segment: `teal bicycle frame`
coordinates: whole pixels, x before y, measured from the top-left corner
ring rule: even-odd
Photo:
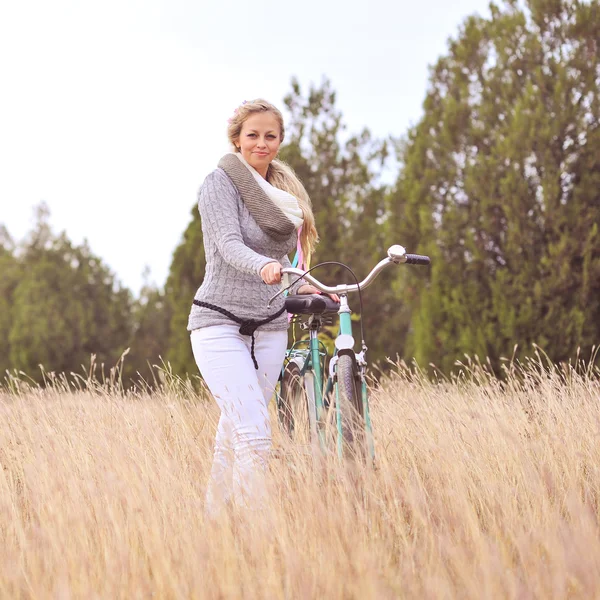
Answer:
[[[310,339],[297,341],[287,352],[287,358],[302,363],[300,374],[303,378],[309,371],[313,373],[313,390],[308,390],[309,402],[314,400],[316,417],[316,431],[321,451],[325,453],[326,447],[324,424],[325,404],[324,399],[334,390],[335,396],[337,439],[337,455],[342,458],[343,450],[342,420],[340,394],[338,386],[335,381],[335,365],[323,385],[323,376],[327,355],[327,350],[323,343],[317,338],[321,322],[319,318],[310,317],[308,325]],[[374,444],[368,399],[368,390],[366,380],[366,366],[365,357],[366,347],[362,352],[355,356],[361,383],[361,398],[365,427],[366,441],[369,454],[374,460]],[[333,358],[335,362],[337,354],[338,340],[342,340],[346,344],[353,339],[351,313],[345,293],[340,299],[339,320],[339,329],[336,341],[336,353]],[[308,342],[308,348],[299,348]],[[312,391],[313,398],[309,397]]]
[[[313,398],[308,397],[310,402],[314,400],[315,412],[316,432],[321,450],[325,452],[325,433],[322,425],[324,420],[324,410],[325,408],[324,399],[330,390],[329,388],[331,380],[329,377],[324,391],[322,385],[327,353],[327,349],[318,338],[318,333],[317,328],[311,328],[307,349],[297,349],[302,344],[306,344],[308,340],[302,340],[294,344],[287,352],[287,359],[299,359],[303,362],[300,368],[300,374],[302,378],[309,372],[313,372]],[[306,391],[310,394],[310,389]]]
[[[363,348],[359,355],[354,355],[355,359],[355,363],[359,371],[361,386],[361,397],[367,446],[371,460],[375,457],[373,436],[368,399],[368,392],[366,378],[366,347],[363,340]],[[338,336],[337,340],[346,339],[354,339],[352,330],[351,311],[348,305],[346,294],[340,297],[340,303],[339,318],[340,324]],[[342,417],[341,412],[340,389],[336,384],[336,421],[338,434],[337,437],[337,444],[338,456],[342,456],[343,451],[342,432]],[[349,336],[344,338],[340,336]],[[336,350],[338,346],[336,343]]]
[[[321,364],[321,355],[326,358],[327,352],[322,353],[318,333],[322,319],[321,315],[312,313],[309,317],[308,328],[310,333],[308,349],[300,350],[294,345],[288,352],[288,360],[293,360],[299,368],[304,382],[308,373],[312,373],[314,390],[306,389],[309,399],[309,405],[314,401],[316,416],[316,427],[320,446],[322,451],[326,450],[324,423],[323,419],[325,407],[324,399],[335,389],[338,456],[342,456],[343,449],[342,412],[342,404],[340,396],[340,386],[337,376],[337,362],[341,354],[352,356],[352,368],[358,370],[350,376],[357,377],[360,382],[360,398],[355,399],[362,402],[366,443],[369,455],[374,459],[374,443],[368,396],[367,379],[366,347],[363,339],[361,351],[357,354],[354,350],[354,338],[352,334],[351,311],[348,304],[348,293],[364,289],[375,279],[379,272],[389,265],[406,263],[426,265],[430,264],[430,259],[426,256],[407,254],[403,246],[395,245],[388,248],[387,257],[380,261],[362,282],[354,284],[342,284],[335,286],[325,286],[310,273],[294,267],[282,269],[284,276],[295,276],[303,279],[326,294],[336,294],[340,296],[339,317],[339,331],[335,341],[335,354],[331,359],[328,379],[323,390],[323,370],[325,359]],[[269,304],[287,288],[285,287],[270,299]]]

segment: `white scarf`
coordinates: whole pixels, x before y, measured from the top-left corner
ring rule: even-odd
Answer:
[[[245,160],[240,152],[235,152],[234,155],[238,157],[241,162],[246,166],[260,187],[272,201],[285,215],[294,225],[297,230],[303,225],[303,213],[296,197],[289,193],[279,189],[273,186],[268,182]]]

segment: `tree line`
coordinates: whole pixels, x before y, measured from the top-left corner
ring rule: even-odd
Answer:
[[[420,121],[401,138],[375,139],[368,130],[349,134],[331,83],[327,80],[304,91],[295,79],[284,101],[287,110],[286,139],[279,156],[294,168],[312,199],[321,240],[313,262],[333,260],[348,264],[361,279],[395,242],[432,258],[431,268],[389,267],[364,294],[363,320],[370,359],[381,362],[399,357],[449,373],[465,354],[487,357],[492,368],[500,372],[503,358],[530,356],[538,344],[553,361],[571,361],[579,350],[587,358],[600,340],[600,13],[598,1],[552,0],[507,1],[490,5],[490,17],[468,17],[431,71]],[[151,365],[163,360],[177,375],[197,374],[185,326],[192,298],[203,277],[205,265],[200,217],[194,204],[189,224],[174,252],[165,288],[146,286],[136,299],[86,244],[77,247],[63,234],[53,235],[45,207],[40,207],[36,225],[24,241],[15,244],[5,229],[0,232],[0,371],[19,370],[40,381],[42,371],[80,372],[94,354],[97,364],[114,365],[126,348],[131,348],[125,362],[126,377],[152,379]],[[326,282],[353,282],[346,270],[328,265],[314,274]]]

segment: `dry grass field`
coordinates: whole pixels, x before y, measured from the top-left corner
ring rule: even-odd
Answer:
[[[160,391],[123,394],[116,383],[58,379],[43,390],[11,377],[0,392],[0,598],[113,598],[254,598],[261,599],[360,598],[600,598],[600,378],[597,369],[549,367],[540,362],[508,366],[504,383],[490,376],[482,365],[468,364],[458,378],[434,382],[399,364],[373,388],[372,408],[378,461],[376,470],[340,465],[334,457],[317,464],[275,432],[275,445],[282,450],[272,459],[268,504],[256,512],[227,515],[217,524],[203,521],[203,496],[210,462],[216,415],[214,404],[188,386],[167,377]]]

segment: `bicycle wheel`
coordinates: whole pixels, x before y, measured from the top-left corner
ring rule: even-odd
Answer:
[[[314,377],[311,372],[303,376],[299,367],[295,362],[289,362],[285,367],[282,379],[280,395],[281,399],[278,405],[278,411],[279,421],[288,435],[295,440],[308,443],[316,433],[316,419],[314,401]]]
[[[340,403],[342,436],[344,444],[348,446],[353,446],[355,451],[363,452],[365,427],[361,384],[355,357],[348,354],[343,354],[338,357],[336,366],[337,382]]]

